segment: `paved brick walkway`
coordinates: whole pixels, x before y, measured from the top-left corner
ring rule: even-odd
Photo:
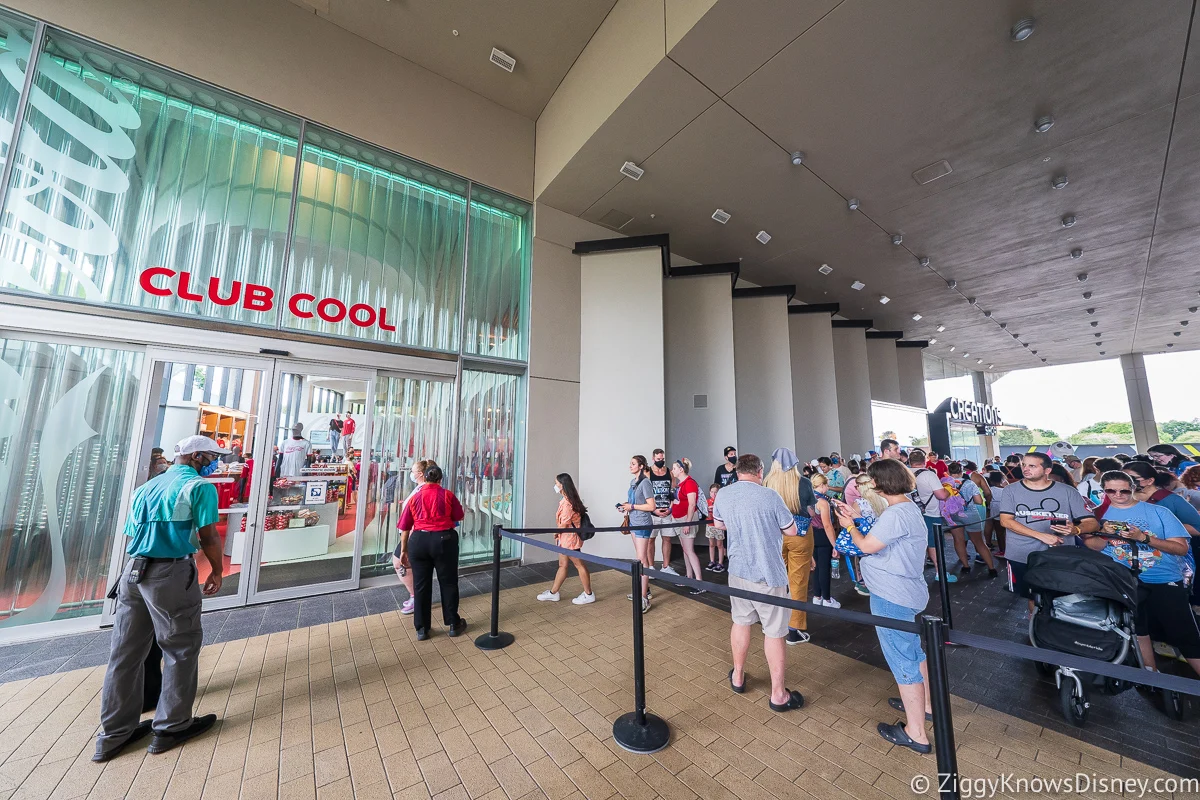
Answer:
[[[224,721],[211,733],[160,757],[135,748],[105,766],[90,763],[103,670],[100,666],[0,684],[0,798],[427,798],[716,798],[910,798],[913,775],[934,776],[935,760],[889,746],[873,731],[877,721],[896,719],[885,700],[894,690],[889,672],[815,645],[789,649],[789,684],[806,692],[808,706],[781,716],[766,708],[766,668],[760,650],[752,647],[747,694],[734,696],[727,688],[728,617],[719,610],[668,592],[656,593],[655,607],[646,618],[649,707],[673,725],[672,746],[654,756],[632,756],[611,741],[611,721],[632,707],[630,621],[625,576],[610,572],[595,576],[599,602],[589,607],[536,602],[528,586],[503,592],[504,628],[516,634],[516,645],[496,653],[479,652],[468,637],[417,642],[410,622],[394,611],[208,645],[202,655],[200,712],[218,712]],[[1169,778],[1139,761],[957,697],[953,713],[961,768],[967,776],[1065,778],[1078,772],[1126,778]],[[487,597],[465,600],[463,614],[481,622],[486,615]]]

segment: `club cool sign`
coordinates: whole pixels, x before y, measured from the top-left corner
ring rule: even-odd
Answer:
[[[138,279],[142,290],[151,295],[159,297],[175,296],[182,300],[199,303],[208,301],[218,306],[240,306],[247,311],[267,313],[275,308],[276,292],[268,286],[233,280],[224,285],[221,279],[215,276],[209,278],[205,286],[201,280],[193,284],[192,273],[155,266],[142,271]],[[348,320],[357,327],[366,328],[376,327],[385,331],[396,331],[396,326],[388,320],[389,309],[361,303],[349,304],[335,297],[316,298],[313,294],[299,292],[288,297],[286,308],[294,316],[301,319],[318,318],[329,323],[338,323]]]

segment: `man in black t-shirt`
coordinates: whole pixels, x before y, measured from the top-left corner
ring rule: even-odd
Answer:
[[[658,526],[674,523],[669,510],[674,498],[673,482],[666,464],[665,450],[654,449],[648,478],[655,497],[655,510],[652,514],[652,524]],[[670,574],[679,574],[670,566],[672,538],[678,535],[679,528],[666,528],[659,531],[662,551],[662,570]]]
[[[713,483],[723,488],[738,480],[736,471],[734,466],[738,458],[737,449],[732,446],[728,446],[724,449],[725,463],[717,467],[715,474]]]

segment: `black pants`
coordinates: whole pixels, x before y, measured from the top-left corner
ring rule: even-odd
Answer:
[[[815,576],[815,595],[823,599],[831,598],[831,575],[832,567],[831,562],[834,555],[834,550],[823,530],[816,529],[815,533],[813,553],[813,557],[816,563]]]
[[[459,601],[458,574],[459,540],[457,531],[452,529],[441,531],[413,531],[408,541],[408,553],[413,572],[415,604],[414,615],[414,625],[417,630],[428,630],[431,625],[432,579],[436,571],[440,590],[444,625],[453,626],[459,619],[458,611]]]

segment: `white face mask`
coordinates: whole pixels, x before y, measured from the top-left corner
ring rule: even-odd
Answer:
[[[561,487],[560,485],[556,483],[553,488],[554,488],[555,493],[561,494]]]

